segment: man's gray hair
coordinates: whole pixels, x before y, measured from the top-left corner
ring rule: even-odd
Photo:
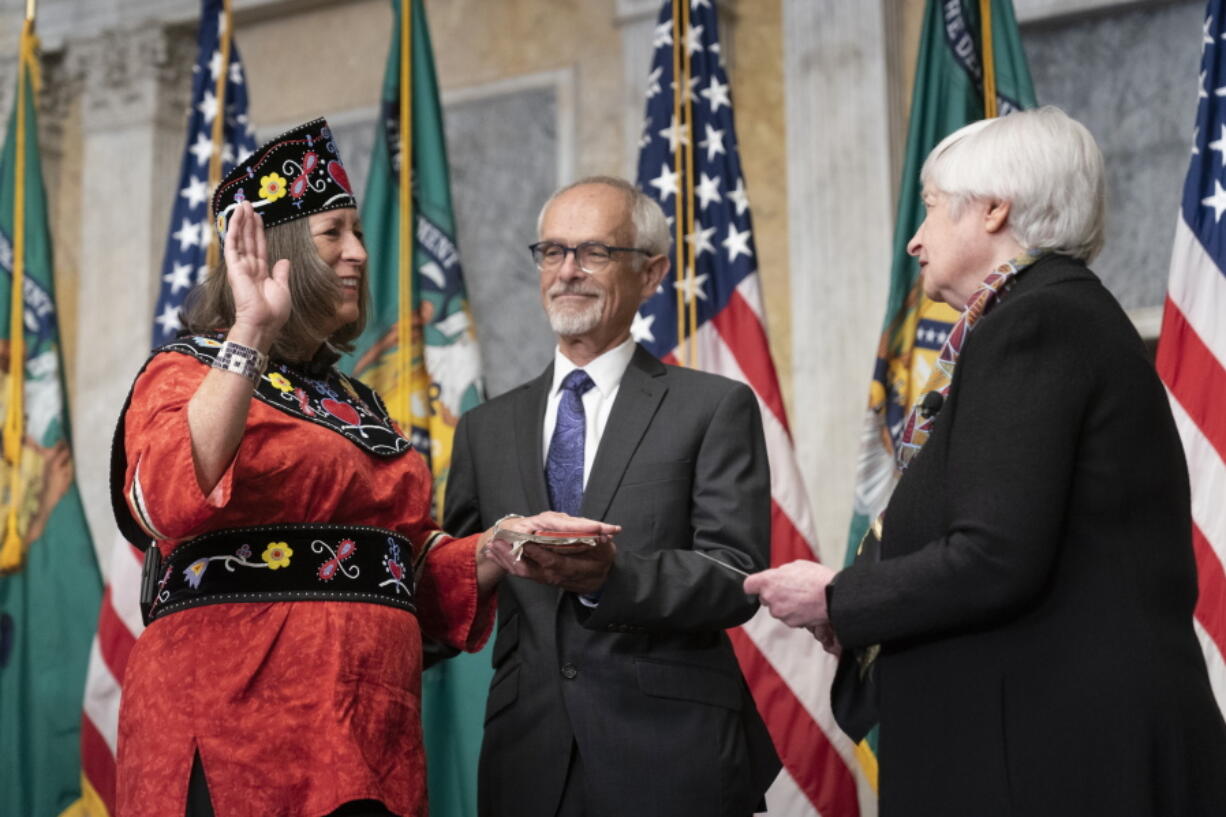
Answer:
[[[538,216],[537,232],[539,237],[545,214],[551,204],[561,195],[575,188],[588,185],[605,185],[619,190],[626,196],[634,235],[631,241],[635,247],[645,250],[653,256],[667,254],[671,245],[668,222],[658,203],[631,183],[622,178],[596,175],[584,178],[564,186],[554,192],[542,207]]]
[[[1089,261],[1100,251],[1105,237],[1105,185],[1103,157],[1090,131],[1056,107],[1047,106],[1034,110],[1017,112],[1001,117],[972,123],[947,136],[929,154],[920,173],[924,188],[949,196],[950,216],[956,219],[970,200],[994,200],[1010,202],[1008,226],[1013,237],[1027,249],[1049,250]]]

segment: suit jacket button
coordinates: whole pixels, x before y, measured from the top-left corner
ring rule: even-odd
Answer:
[[[569,662],[562,665],[561,670],[562,676],[568,680],[573,679],[578,676],[578,670],[576,666]]]

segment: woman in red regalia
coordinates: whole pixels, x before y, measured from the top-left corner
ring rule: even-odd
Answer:
[[[120,717],[117,791],[119,817],[426,815],[425,766],[420,720],[421,633],[467,651],[479,649],[492,629],[493,590],[504,571],[485,554],[494,530],[461,540],[448,537],[431,520],[431,472],[390,418],[378,395],[331,365],[362,329],[366,304],[366,256],[355,203],[329,129],[322,119],[297,127],[256,151],[221,182],[212,203],[225,261],[193,296],[187,311],[189,333],[155,352],[135,382],[116,435],[112,483],[119,527],[135,542],[153,542],[146,559],[146,629],[129,656]],[[542,528],[605,535],[617,528],[551,513],[503,521],[502,528],[526,532]]]

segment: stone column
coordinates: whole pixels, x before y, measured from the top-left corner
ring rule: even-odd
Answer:
[[[77,333],[76,384],[73,411],[78,482],[93,536],[101,549],[115,539],[108,490],[110,441],[116,420],[130,384],[149,350],[160,263],[173,199],[176,194],[178,153],[182,148],[188,81],[194,56],[190,32],[172,34],[160,26],[108,31],[87,40],[69,41],[68,56],[83,81],[82,113],[80,270]]]
[[[841,565],[850,520],[856,465],[873,361],[887,292],[894,206],[891,134],[896,125],[891,116],[887,27],[893,26],[889,0],[783,0],[784,62],[787,113],[790,270],[792,305],[793,383],[796,409],[792,425],[801,468],[813,505],[823,561]]]
[[[652,35],[660,8],[659,0],[617,0],[615,22],[621,37],[623,61],[623,145],[624,157],[623,174],[633,181],[637,171],[640,138],[642,133],[647,79],[654,50]]]

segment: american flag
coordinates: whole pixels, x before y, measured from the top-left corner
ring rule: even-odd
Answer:
[[[1191,483],[1194,551],[1198,570],[1199,596],[1194,623],[1204,651],[1212,685],[1219,704],[1226,711],[1226,501],[1226,355],[1226,224],[1221,223],[1226,210],[1226,30],[1223,0],[1210,0],[1203,27],[1199,98],[1192,150],[1173,247],[1170,276],[1156,361],[1157,369],[1166,386],[1187,458]]]
[[[194,285],[204,280],[207,270],[206,258],[208,246],[216,237],[208,210],[212,192],[210,186],[210,163],[214,149],[214,122],[219,112],[217,85],[223,62],[221,34],[226,30],[226,15],[222,0],[203,0],[197,61],[193,69],[193,88],[185,148],[162,267],[161,286],[155,313],[152,341],[155,347],[171,340],[181,327],[178,313],[187,294]],[[254,133],[247,116],[248,100],[243,70],[237,47],[231,39],[224,97],[225,114],[222,128],[221,177],[256,148]]]
[[[667,363],[681,362],[745,382],[755,390],[762,412],[772,476],[772,565],[817,557],[813,520],[797,464],[766,332],[748,198],[737,147],[729,85],[719,42],[715,9],[709,0],[689,0],[689,7],[666,0],[655,28],[653,64],[648,79],[646,114],[640,149],[637,185],[661,204],[674,227],[680,216],[685,234],[683,245],[694,258],[693,278],[686,275],[673,247],[673,268],[659,291],[643,305],[631,329],[635,339]],[[843,817],[860,814],[853,745],[836,726],[830,710],[829,687],[836,666],[807,631],[790,629],[761,610],[750,622],[730,634],[751,689],[785,766],[767,798],[771,815]],[[690,66],[680,120],[676,117],[674,70],[674,7],[688,15],[688,25],[678,28]],[[677,289],[695,299],[697,317],[692,356],[690,343],[678,344]],[[678,174],[676,156],[679,146],[692,148],[692,179],[685,180],[687,160]],[[685,126],[687,108],[692,111],[691,127]]]
[[[230,38],[228,3],[218,0],[202,0],[201,15],[186,142],[162,268],[162,282],[152,329],[152,344],[156,347],[172,339],[181,327],[179,313],[188,291],[206,275],[208,244],[216,238],[209,215],[210,187],[210,161],[214,152],[214,122],[221,111],[217,91],[219,76],[225,71],[224,114],[220,142],[221,177],[255,148],[254,135],[247,118],[247,94],[239,50]],[[91,649],[82,726],[82,764],[86,805],[90,817],[104,817],[115,812],[115,764],[119,703],[123,674],[130,651],[143,628],[138,603],[142,555],[118,534],[112,548],[96,638]]]

